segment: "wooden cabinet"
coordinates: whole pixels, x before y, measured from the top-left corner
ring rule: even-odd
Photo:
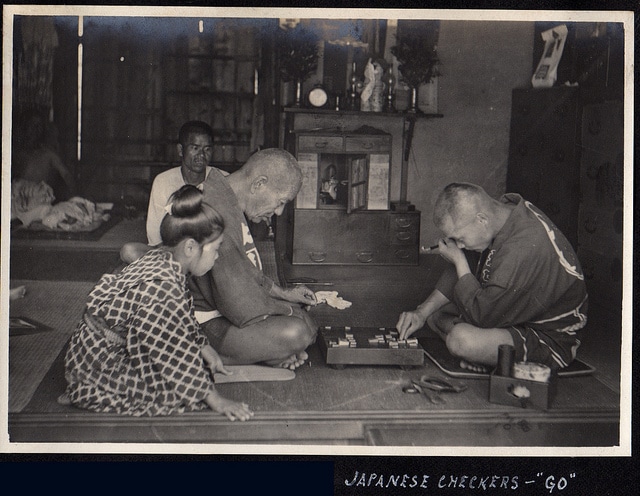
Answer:
[[[368,112],[338,112],[297,109],[284,114],[281,144],[295,155],[303,171],[303,184],[294,202],[277,221],[276,242],[284,240],[287,257],[294,265],[414,265],[419,264],[420,214],[404,197],[406,176],[402,175],[406,117],[401,114],[385,114]],[[391,201],[400,190],[400,201]]]
[[[302,265],[328,264],[339,265],[418,265],[419,251],[420,212],[364,211],[349,214],[344,210],[328,210],[294,209],[293,214],[293,235],[290,239],[290,251],[292,263]]]
[[[547,89],[514,89],[512,95],[512,108],[507,179],[507,191],[518,193],[538,207],[548,216],[565,235],[575,248],[577,244],[577,224],[580,192],[580,118],[581,112],[578,89],[573,87],[556,87]]]
[[[623,246],[622,242],[624,218],[623,189],[624,156],[623,125],[624,108],[621,102],[609,102],[584,106],[581,134],[582,138],[582,150],[580,168],[581,199],[578,222],[578,256],[582,264],[591,300],[609,307],[620,304],[622,294],[623,256]]]
[[[507,191],[518,193],[542,209],[566,236],[575,248],[583,269],[591,302],[610,307],[620,305],[622,294],[623,254],[622,243],[624,217],[623,193],[624,147],[623,134],[623,104],[618,101],[586,104],[577,88],[558,87],[547,89],[516,89],[513,93],[513,101]]]

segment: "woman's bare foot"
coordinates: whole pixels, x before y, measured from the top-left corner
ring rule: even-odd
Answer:
[[[71,400],[69,395],[65,392],[57,398],[57,403],[61,405],[71,405]]]
[[[301,353],[291,355],[290,357],[280,362],[280,363],[274,366],[282,368],[287,368],[291,370],[294,370],[304,364],[308,358],[308,354],[304,351],[300,352]]]
[[[26,288],[24,285],[11,289],[10,290],[10,301],[16,300],[24,297],[26,293]]]
[[[489,370],[487,366],[479,364],[472,363],[462,359],[460,362],[460,367],[463,369],[470,370],[468,371],[479,373],[488,373]]]

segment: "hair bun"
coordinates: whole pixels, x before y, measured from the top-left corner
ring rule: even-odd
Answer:
[[[201,210],[203,198],[202,192],[195,185],[184,185],[172,195],[169,206],[170,208],[169,214],[178,217],[191,217],[198,214]]]

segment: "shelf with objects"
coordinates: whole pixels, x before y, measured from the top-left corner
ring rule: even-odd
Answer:
[[[435,96],[437,55],[435,51],[436,28],[431,26],[427,37],[423,24],[418,31],[404,25],[402,36],[396,36],[396,30],[388,24],[384,33],[380,30],[381,22],[355,28],[348,34],[342,33],[338,26],[317,26],[301,24],[280,34],[278,57],[283,86],[280,117],[279,146],[295,155],[303,170],[303,185],[295,201],[286,208],[276,225],[276,239],[292,265],[418,265],[419,259],[420,213],[407,198],[408,164],[416,123],[419,119],[438,118],[437,105],[420,105],[419,87],[431,83]]]
[[[419,261],[420,213],[407,199],[407,166],[413,131],[417,119],[441,117],[440,114],[368,112],[345,110],[295,108],[285,108],[282,114],[281,146],[296,156],[303,170],[303,184],[296,199],[278,220],[277,233],[286,238],[286,251],[289,261],[295,265],[333,264],[338,265],[417,265]]]
[[[163,64],[167,69],[164,84],[164,117],[166,137],[173,145],[166,150],[167,156],[176,161],[174,140],[181,125],[188,120],[202,120],[211,124],[214,135],[212,164],[231,173],[249,158],[253,146],[254,108],[259,82],[259,49],[256,26],[238,25],[231,21],[219,22],[212,26],[204,26],[204,32],[180,38],[168,52],[163,55]]]

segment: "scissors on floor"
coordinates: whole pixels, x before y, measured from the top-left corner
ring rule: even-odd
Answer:
[[[403,392],[410,394],[422,394],[431,404],[441,404],[446,402],[444,398],[442,398],[441,393],[451,392],[458,393],[466,390],[467,386],[463,384],[454,384],[439,378],[425,375],[418,380],[412,380],[410,385],[404,387]]]

